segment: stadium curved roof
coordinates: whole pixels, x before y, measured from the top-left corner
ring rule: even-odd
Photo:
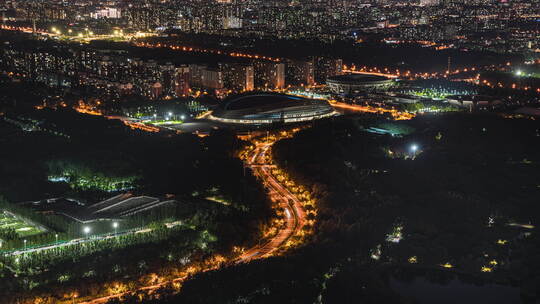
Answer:
[[[335,114],[333,109],[325,100],[315,100],[291,95],[272,93],[254,93],[243,95],[233,96],[226,99],[214,110],[210,118],[216,120],[224,122],[241,123],[269,123],[280,120],[287,121],[298,121],[315,119],[329,116]]]
[[[312,100],[300,97],[282,94],[268,94],[260,94],[240,96],[235,97],[225,100],[222,107],[225,110],[238,110],[252,108],[285,108],[291,106],[296,106],[301,105],[312,104]]]

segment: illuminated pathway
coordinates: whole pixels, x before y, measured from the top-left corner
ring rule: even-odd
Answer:
[[[286,187],[279,183],[275,177],[269,171],[271,167],[268,165],[264,165],[266,154],[273,143],[258,144],[249,157],[249,161],[248,165],[252,168],[254,172],[263,182],[265,186],[270,192],[273,201],[278,201],[279,207],[283,209],[285,214],[285,225],[274,237],[265,243],[250,249],[245,252],[238,258],[238,262],[246,262],[254,259],[266,257],[279,248],[293,235],[297,233],[304,226],[306,219],[306,215],[302,205],[299,199],[289,191]]]
[[[242,263],[251,261],[255,259],[269,257],[284,245],[290,238],[301,230],[306,221],[306,214],[301,201],[273,176],[270,171],[274,166],[266,163],[265,159],[270,148],[275,141],[268,143],[259,143],[249,154],[246,161],[246,165],[252,168],[255,175],[259,177],[270,192],[272,200],[278,203],[278,206],[284,210],[285,217],[284,219],[285,223],[277,233],[270,239],[260,244],[248,249],[232,262],[237,263]],[[189,278],[189,274],[172,280],[149,286],[142,287],[138,289],[140,291],[151,292],[172,283],[180,283]],[[78,303],[81,304],[102,304],[107,302],[112,299],[119,298],[134,292],[128,291],[117,294],[98,298]],[[203,272],[218,269],[220,265],[209,267],[200,271]]]
[[[334,101],[328,101],[333,107],[343,109],[360,112],[375,113],[379,114],[386,113],[390,113],[395,120],[408,120],[412,119],[415,115],[411,113],[405,112],[400,112],[394,109],[378,108],[370,106],[364,106],[360,105],[350,104]]]
[[[347,73],[356,74],[373,75],[377,76],[381,76],[391,78],[396,78],[399,76],[396,74],[378,72],[374,72],[362,71],[352,70],[348,69],[350,70],[343,70],[343,72]]]

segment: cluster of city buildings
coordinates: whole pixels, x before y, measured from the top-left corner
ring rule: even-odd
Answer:
[[[194,0],[184,1],[170,0],[102,1],[20,0],[6,0],[3,5],[2,20],[32,22],[40,24],[54,23],[75,24],[93,24],[97,29],[116,25],[126,29],[151,32],[166,29],[178,29],[185,32],[206,33],[244,37],[256,35],[283,38],[314,38],[329,41],[337,39],[355,39],[360,42],[372,33],[390,42],[422,41],[432,43],[439,47],[467,48],[500,52],[540,52],[539,32],[540,6],[536,0],[497,1],[493,0],[419,0],[415,1],[401,0],[323,0],[319,1],[307,0]]]
[[[53,47],[34,48],[15,43],[9,43],[4,45],[0,51],[0,70],[6,73],[16,73],[52,87],[67,88],[92,88],[103,94],[114,96],[137,94],[151,99],[170,98],[192,95],[196,91],[216,93],[216,96],[255,90],[281,90],[289,86],[311,86],[325,82],[326,78],[342,74],[342,60],[322,57],[276,61],[259,59],[212,63],[208,64],[188,62],[165,62],[151,59],[147,60],[132,57],[129,52],[122,50],[107,50],[84,47],[78,48],[68,45],[58,44]]]

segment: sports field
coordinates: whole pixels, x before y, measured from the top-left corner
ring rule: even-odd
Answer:
[[[30,225],[23,221],[15,217],[8,213],[0,213],[0,230],[9,229],[14,229],[18,236],[22,238],[22,237],[26,237],[39,234],[44,232],[37,227]]]

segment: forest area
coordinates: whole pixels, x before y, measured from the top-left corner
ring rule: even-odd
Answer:
[[[192,303],[217,303],[243,301],[258,303],[294,302],[369,303],[415,303],[415,299],[400,294],[390,285],[397,278],[410,282],[420,277],[434,284],[445,286],[457,279],[473,286],[496,284],[517,288],[518,296],[526,303],[533,303],[539,291],[540,267],[536,258],[540,250],[536,224],[538,220],[538,154],[540,125],[534,120],[505,118],[495,114],[453,114],[427,115],[405,122],[380,121],[371,117],[347,117],[317,122],[288,139],[279,141],[272,151],[277,162],[298,184],[307,185],[317,202],[317,215],[314,234],[306,245],[286,255],[197,275],[183,286],[181,294],[147,303],[176,303],[183,300]],[[407,130],[409,134],[400,136],[378,135],[365,131],[375,125]],[[210,285],[214,293],[202,293]]]
[[[263,228],[273,216],[265,191],[249,170],[244,172],[242,163],[235,155],[244,144],[231,132],[218,130],[204,138],[189,134],[175,136],[148,134],[130,129],[118,121],[112,121],[102,117],[86,115],[69,110],[41,110],[14,117],[39,124],[39,128],[32,131],[25,130],[6,121],[0,121],[1,145],[0,169],[5,172],[0,179],[1,210],[13,212],[48,229],[42,233],[24,238],[24,247],[62,242],[81,237],[83,225],[60,215],[44,212],[21,202],[42,200],[54,197],[74,198],[85,204],[92,204],[119,193],[116,189],[102,188],[103,183],[120,178],[129,177],[130,191],[137,195],[171,196],[178,202],[174,205],[152,210],[121,221],[120,230],[148,226],[149,233],[133,234],[28,254],[2,256],[0,282],[4,299],[28,300],[39,294],[45,299],[57,299],[76,289],[82,297],[87,292],[107,292],[108,284],[117,280],[131,282],[135,278],[157,273],[165,277],[171,275],[172,269],[181,269],[205,260],[212,255],[231,255],[235,247],[248,246],[257,241]],[[11,234],[9,245],[22,249],[23,237]],[[100,232],[99,225],[105,225],[112,230],[110,222],[98,222],[93,229]],[[50,176],[61,176],[66,171],[66,180],[52,181]],[[206,197],[218,197],[227,204],[210,201]],[[173,227],[165,227],[164,222],[182,223]],[[82,179],[93,181],[81,186]]]

